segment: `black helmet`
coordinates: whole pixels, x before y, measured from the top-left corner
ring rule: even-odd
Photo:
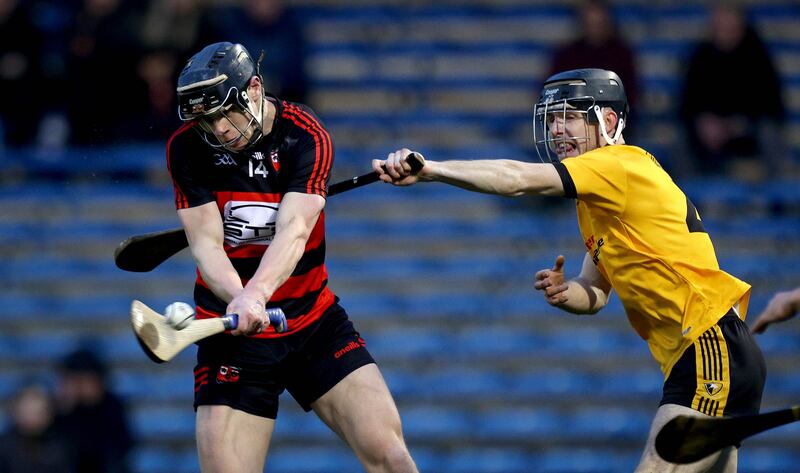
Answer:
[[[544,83],[539,101],[534,108],[534,141],[541,158],[540,145],[547,144],[548,157],[554,141],[549,136],[546,115],[554,113],[566,113],[569,109],[586,114],[587,123],[600,124],[601,130],[609,144],[616,142],[628,118],[629,107],[622,82],[616,72],[600,69],[587,68],[566,71],[551,76]],[[610,107],[615,111],[619,119],[616,135],[613,139],[607,135],[604,124],[600,120],[599,110],[604,107]]]
[[[252,77],[260,77],[258,66],[243,45],[226,42],[219,42],[207,46],[190,58],[186,65],[179,75],[177,87],[179,110],[179,118],[184,121],[200,119],[202,125],[202,117],[222,112],[235,105],[242,111],[250,114],[252,118],[248,128],[255,122],[257,128],[251,138],[251,144],[258,140],[261,135],[259,119],[249,108],[250,100],[247,93],[248,86]],[[201,133],[209,144],[216,147],[226,145],[215,143],[216,139],[208,141],[213,135],[207,127],[200,127],[204,128]]]

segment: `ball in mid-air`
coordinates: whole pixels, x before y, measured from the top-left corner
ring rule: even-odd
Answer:
[[[165,310],[165,316],[167,324],[179,331],[189,325],[194,318],[195,314],[193,307],[186,303],[182,302],[175,302],[168,305]]]

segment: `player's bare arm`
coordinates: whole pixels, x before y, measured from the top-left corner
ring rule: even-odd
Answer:
[[[800,288],[795,289],[788,291],[776,293],[771,299],[767,306],[758,316],[751,330],[755,333],[763,333],[770,324],[786,320],[794,316],[800,309]]]
[[[565,281],[564,274],[564,257],[559,254],[553,268],[540,270],[535,275],[534,289],[543,291],[545,298],[549,304],[571,313],[578,314],[594,314],[606,305],[611,290],[611,286],[597,269],[589,256],[585,255],[580,274],[575,278]]]
[[[473,191],[508,196],[535,195],[564,196],[563,184],[553,164],[523,162],[505,159],[491,160],[448,161],[439,162],[426,160],[424,166],[415,174],[405,159],[413,151],[402,149],[388,155],[386,160],[373,160],[373,168],[379,175],[381,180],[396,185],[408,185],[421,181],[439,181]]]
[[[250,314],[265,322],[265,305],[275,291],[288,279],[302,255],[308,239],[325,204],[325,199],[318,195],[289,192],[284,197],[277,215],[275,237],[262,257],[258,269],[242,290],[229,304],[227,312],[239,314],[241,323],[242,314]]]
[[[178,210],[178,216],[184,228],[192,255],[204,280],[212,291],[224,301],[229,302],[242,290],[241,280],[230,261],[224,249],[224,239],[223,224],[216,202],[210,202],[199,206]]]

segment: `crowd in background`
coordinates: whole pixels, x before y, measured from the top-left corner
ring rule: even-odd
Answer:
[[[306,101],[308,85],[304,67],[306,49],[301,17],[280,0],[245,0],[219,3],[202,0],[150,0],[144,3],[127,0],[0,0],[0,80],[2,141],[7,149],[19,146],[51,148],[163,141],[178,126],[174,92],[177,75],[188,56],[210,42],[233,40],[245,44],[255,57],[265,51],[261,69],[268,89],[285,100]],[[757,31],[747,21],[746,12],[723,2],[709,13],[708,38],[697,45],[687,62],[677,116],[684,124],[687,158],[680,164],[691,172],[750,174],[764,172],[746,164],[763,163],[764,155],[780,167],[787,153],[781,142],[784,113],[780,82],[772,57]],[[576,39],[554,49],[550,72],[579,67],[600,67],[618,71],[626,86],[635,122],[641,95],[635,50],[620,33],[610,3],[603,0],[587,0],[576,4]],[[636,126],[627,129],[635,140]]]
[[[303,64],[304,48],[301,28],[279,0],[250,0],[219,6],[200,0],[150,0],[146,2],[123,0],[0,0],[0,85],[3,141],[7,147],[28,146],[48,147],[83,146],[162,140],[177,127],[175,88],[177,75],[188,57],[206,44],[234,37],[258,54],[263,49],[266,53],[261,68],[267,72],[268,89],[290,100],[304,100],[306,86]]]
[[[0,473],[126,473],[130,471],[129,455],[134,444],[125,402],[114,393],[110,385],[108,366],[98,353],[87,347],[80,347],[64,356],[58,364],[57,378],[53,386],[43,379],[26,379],[10,401],[7,427],[0,437]]]

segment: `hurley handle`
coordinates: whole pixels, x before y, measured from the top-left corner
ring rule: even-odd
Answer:
[[[270,308],[265,310],[269,318],[270,325],[275,328],[276,332],[281,333],[287,331],[287,320],[285,315],[281,308]],[[222,317],[225,330],[234,330],[238,327],[239,319],[238,314],[228,314]]]

